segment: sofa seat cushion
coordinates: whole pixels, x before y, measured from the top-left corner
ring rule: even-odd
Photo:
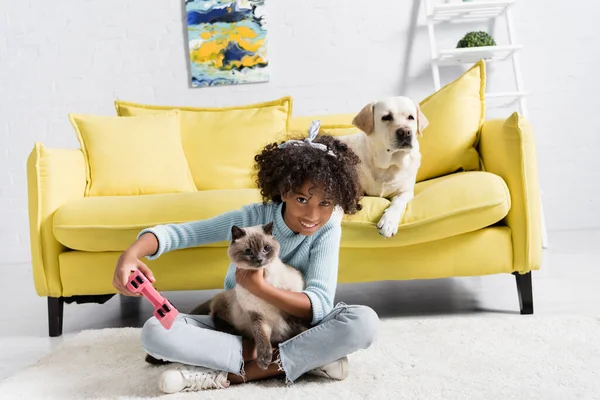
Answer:
[[[499,176],[487,172],[474,171],[453,174],[416,184],[414,199],[409,204],[396,236],[387,240],[378,234],[376,225],[390,203],[387,199],[366,196],[362,201],[363,209],[355,215],[344,216],[341,247],[396,247],[432,241],[484,228],[501,221],[507,214],[510,208],[510,197],[506,184]],[[68,248],[84,251],[122,251],[132,244],[139,232],[144,228],[158,224],[183,222],[209,218],[230,210],[237,209],[246,204],[262,201],[257,189],[205,190],[189,193],[84,198],[67,204],[58,209],[54,218],[54,233],[57,240]],[[211,247],[227,247],[226,241],[205,245]]]
[[[160,224],[185,222],[209,218],[231,210],[237,209],[246,204],[262,201],[257,189],[232,189],[230,190],[213,190],[188,193],[146,195],[142,196],[124,196],[83,198],[66,204],[58,209],[55,214],[53,228],[56,239],[65,246],[72,249],[86,251],[124,251],[135,241],[137,236],[142,229]],[[214,243],[207,246],[224,246],[226,243]]]
[[[508,188],[502,178],[494,174],[481,171],[472,171],[452,174],[418,183],[415,187],[415,196],[408,205],[396,235],[388,240],[378,234],[376,225],[390,203],[387,199],[377,198],[368,198],[368,202],[363,203],[363,210],[353,216],[346,217],[343,235],[342,244],[347,243],[354,247],[392,247],[416,244],[437,240],[473,231],[490,226],[500,221],[507,215],[510,208],[510,196]]]

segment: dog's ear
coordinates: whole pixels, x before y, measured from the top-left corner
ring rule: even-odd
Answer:
[[[423,136],[422,132],[429,124],[429,122],[425,115],[422,112],[420,107],[418,103],[416,103],[417,113],[417,132],[419,136]]]
[[[373,132],[374,128],[374,102],[371,102],[363,107],[363,108],[353,119],[352,124],[364,132],[369,135]]]

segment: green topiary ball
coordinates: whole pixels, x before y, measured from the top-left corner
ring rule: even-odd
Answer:
[[[488,33],[481,31],[474,31],[466,34],[462,39],[457,42],[457,48],[477,47],[486,46],[494,46],[497,44],[492,37]]]

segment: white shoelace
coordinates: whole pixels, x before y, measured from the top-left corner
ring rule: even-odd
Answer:
[[[189,391],[199,390],[218,388],[226,388],[222,383],[226,381],[227,376],[219,371],[211,370],[206,370],[204,371],[187,371],[183,372],[184,378],[191,384],[184,390]]]

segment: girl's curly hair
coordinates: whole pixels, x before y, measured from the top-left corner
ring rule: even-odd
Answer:
[[[256,182],[265,203],[270,200],[278,204],[282,201],[281,194],[301,187],[306,181],[310,180],[327,194],[335,205],[339,205],[346,214],[353,214],[363,208],[359,203],[362,197],[362,190],[360,185],[356,166],[360,161],[359,157],[344,143],[332,136],[326,135],[320,135],[315,138],[314,143],[320,143],[325,145],[335,154],[335,158],[320,149],[309,146],[288,146],[284,148],[277,147],[282,142],[268,144],[255,158]],[[295,139],[304,140],[303,136]]]

